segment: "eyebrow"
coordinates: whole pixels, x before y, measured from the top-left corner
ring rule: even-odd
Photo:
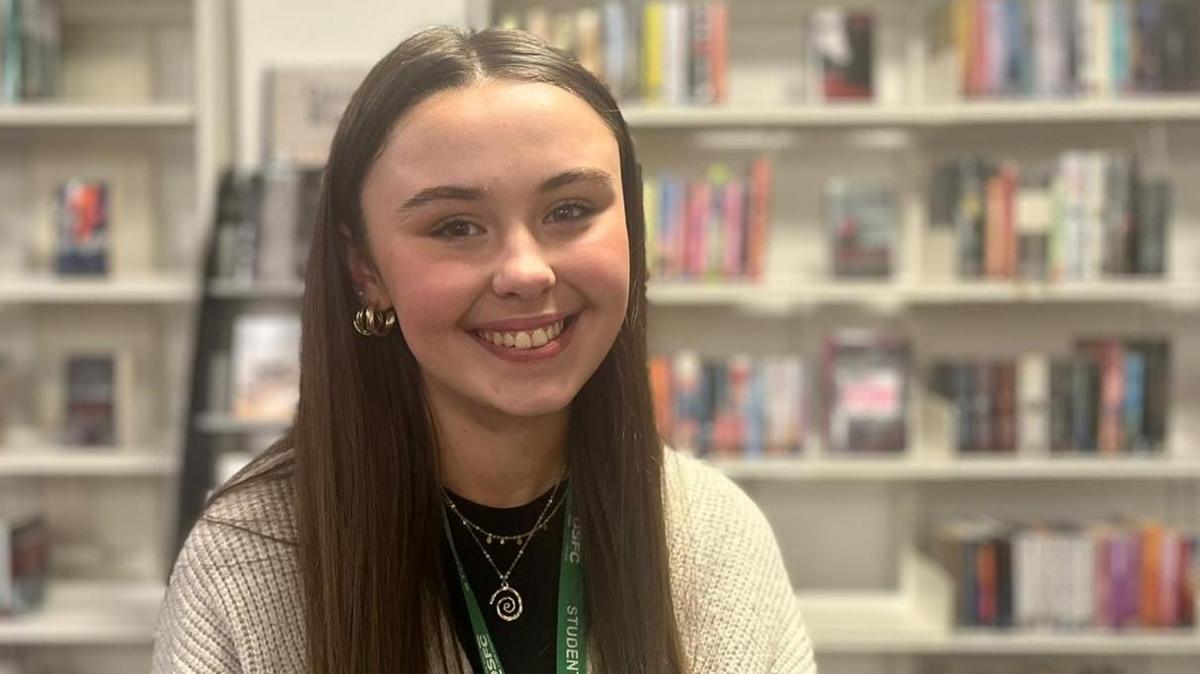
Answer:
[[[467,201],[477,201],[483,198],[487,192],[486,188],[458,185],[441,185],[421,190],[404,202],[396,211],[397,215],[402,217],[412,211],[429,203],[444,200]],[[577,168],[565,171],[546,180],[536,190],[542,194],[553,191],[568,185],[584,182],[593,183],[610,188],[614,178],[607,171],[593,168]]]

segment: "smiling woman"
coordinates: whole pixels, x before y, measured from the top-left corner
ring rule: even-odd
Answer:
[[[646,367],[646,274],[639,170],[628,129],[605,87],[572,60],[524,33],[437,28],[410,37],[372,69],[352,99],[333,141],[305,283],[300,403],[292,429],[213,496],[177,560],[157,632],[155,672],[545,672],[790,674],[815,671],[811,650],[770,526],[745,494],[717,472],[663,447],[655,430]]]

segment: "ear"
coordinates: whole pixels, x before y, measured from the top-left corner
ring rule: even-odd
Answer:
[[[368,304],[378,309],[390,308],[393,304],[376,266],[367,250],[356,242],[348,227],[344,225],[339,225],[338,230],[342,237],[347,258],[346,262],[356,291],[362,304]]]

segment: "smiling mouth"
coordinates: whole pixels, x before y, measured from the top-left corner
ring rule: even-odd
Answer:
[[[471,333],[480,339],[494,345],[508,348],[514,351],[522,351],[540,348],[557,340],[567,328],[571,326],[578,315],[573,315],[561,320],[532,330],[512,331],[494,331],[472,330]]]

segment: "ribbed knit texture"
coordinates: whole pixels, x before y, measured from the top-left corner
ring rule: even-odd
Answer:
[[[816,674],[812,650],[772,529],[756,505],[727,477],[698,460],[667,450],[665,485],[669,558],[676,613],[692,674]],[[153,671],[204,674],[306,672],[299,570],[294,549],[231,526],[202,521],[194,527],[174,568],[156,632]],[[292,541],[296,533],[291,488],[286,482],[271,482],[234,493],[210,509],[208,516]]]

